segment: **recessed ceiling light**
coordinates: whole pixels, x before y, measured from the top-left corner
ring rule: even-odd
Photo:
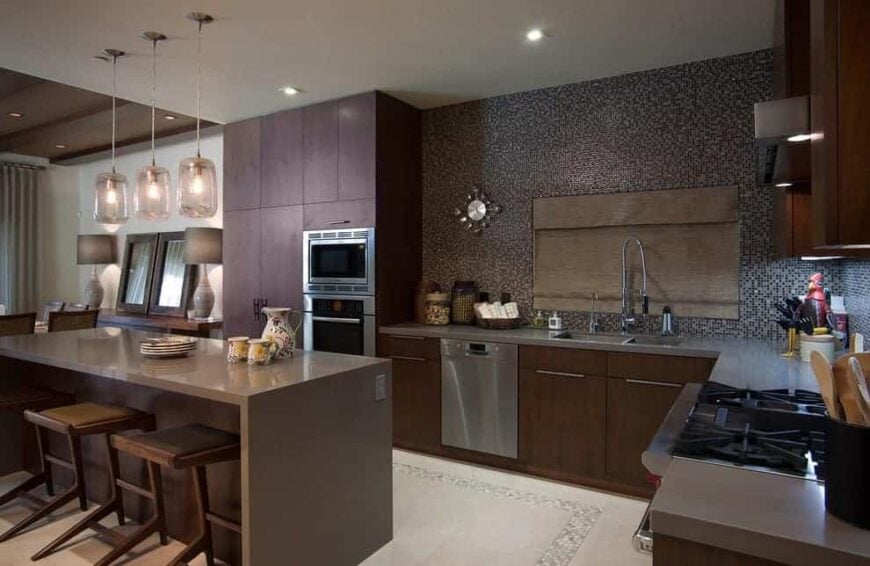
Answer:
[[[14,118],[20,118],[24,116],[24,113],[12,111],[7,113],[7,116]]]
[[[281,92],[287,96],[294,96],[299,94],[300,90],[294,87],[290,86],[284,86],[279,89]]]
[[[775,187],[782,188],[791,187],[793,183],[789,182],[781,182],[775,184]]]
[[[166,120],[175,120],[177,117],[173,115],[168,114],[163,116],[163,118]]]
[[[546,37],[546,36],[542,30],[537,28],[535,28],[528,31],[526,35],[526,39],[532,42],[537,42],[541,40]]]
[[[60,149],[66,149],[67,147],[67,145],[63,144],[57,144],[56,143],[55,148]]]

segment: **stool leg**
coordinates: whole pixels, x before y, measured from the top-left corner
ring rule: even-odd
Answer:
[[[154,495],[155,517],[156,517],[160,543],[162,545],[168,545],[168,540],[166,528],[165,506],[163,492],[161,470],[159,465],[148,460],[148,471],[151,488],[151,490]]]
[[[83,457],[81,445],[81,438],[77,436],[69,435],[69,442],[71,457],[74,469],[75,482],[74,486],[77,490],[80,507],[82,511],[87,511],[88,507],[86,492],[85,480],[83,466]]]
[[[170,562],[168,566],[179,566],[188,563],[201,552],[206,553],[206,562],[208,566],[215,566],[211,529],[207,516],[209,509],[209,502],[207,484],[206,470],[204,466],[197,466],[191,469],[197,504],[201,534]]]
[[[120,477],[118,452],[112,447],[110,439],[110,433],[105,435],[109,468],[109,476],[118,523],[120,525],[125,525],[125,519],[123,497],[123,492],[117,481]]]
[[[47,432],[41,427],[33,425],[36,430],[37,442],[40,458],[42,474],[44,477],[45,488],[47,493],[50,497],[54,497],[54,489],[52,471],[51,465],[46,458],[48,447],[48,441]]]

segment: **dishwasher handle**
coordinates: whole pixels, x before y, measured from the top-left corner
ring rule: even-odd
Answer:
[[[465,346],[465,355],[470,356],[481,357],[490,355],[491,350],[491,345],[487,343],[483,343],[467,342]]]

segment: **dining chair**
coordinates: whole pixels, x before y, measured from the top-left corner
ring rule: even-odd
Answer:
[[[98,309],[78,312],[49,312],[48,329],[49,332],[73,330],[88,329],[96,328],[99,312]]]
[[[35,324],[37,316],[36,312],[11,315],[6,315],[0,316],[0,336],[7,336],[23,334],[30,334],[34,333]]]
[[[70,303],[63,308],[63,312],[81,312],[85,311],[90,310],[89,304],[79,303]]]
[[[65,302],[61,301],[47,301],[43,308],[43,312],[41,320],[48,323],[49,317],[50,312],[62,312],[65,306]]]

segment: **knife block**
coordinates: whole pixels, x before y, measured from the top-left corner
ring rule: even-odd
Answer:
[[[839,518],[866,529],[870,529],[870,427],[850,424],[829,418],[826,442],[826,466],[825,505],[828,512]]]

